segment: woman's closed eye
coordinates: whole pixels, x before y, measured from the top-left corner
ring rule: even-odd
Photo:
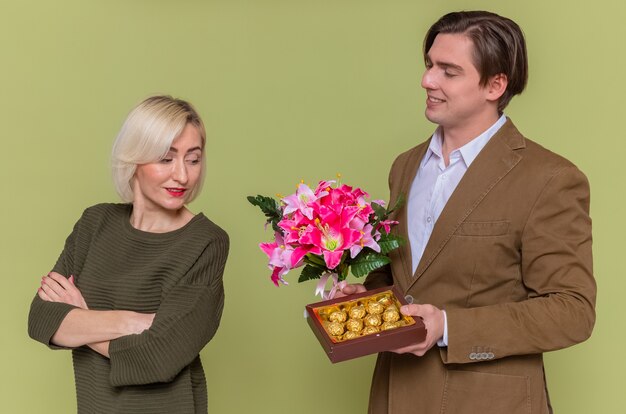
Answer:
[[[185,162],[192,165],[195,165],[199,163],[201,159],[201,156],[197,154],[190,154],[185,157]]]

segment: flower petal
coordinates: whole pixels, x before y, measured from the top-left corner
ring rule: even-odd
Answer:
[[[323,250],[323,255],[325,262],[327,266],[330,270],[334,269],[340,264],[343,253],[343,250],[327,251],[326,249],[324,252]]]

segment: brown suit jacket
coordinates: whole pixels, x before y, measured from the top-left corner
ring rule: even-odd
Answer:
[[[419,303],[432,304],[446,311],[449,335],[448,348],[433,347],[424,357],[386,353],[379,354],[373,380],[370,401],[370,413],[473,414],[542,414],[551,412],[541,353],[566,347],[585,340],[590,336],[595,320],[595,283],[592,273],[592,246],[588,183],[586,177],[570,162],[522,136],[509,119],[484,148],[469,168],[441,213],[416,271],[413,275],[409,243],[392,253],[392,266],[369,275],[365,285],[370,288],[393,283]],[[392,167],[389,178],[391,205],[401,193],[407,196],[419,165],[429,145],[428,141],[398,156]],[[408,241],[406,205],[395,218],[401,222],[396,232]]]

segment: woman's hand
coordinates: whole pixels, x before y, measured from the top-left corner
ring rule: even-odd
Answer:
[[[139,334],[150,328],[155,317],[156,313],[140,313],[132,311],[122,310],[96,311],[88,309],[86,302],[80,291],[75,285],[73,275],[68,278],[56,272],[52,272],[42,278],[42,282],[37,294],[44,301],[70,304],[77,307],[69,312],[51,339],[52,343],[60,346],[75,347],[86,345],[108,358],[108,351],[109,341],[126,335]]]
[[[125,334],[140,334],[144,331],[150,328],[156,315],[155,313],[141,313],[129,311],[119,311],[123,313],[123,317],[125,322]]]
[[[38,290],[37,294],[44,301],[65,303],[83,309],[88,309],[87,305],[80,291],[74,284],[74,277],[73,275],[67,278],[60,274],[55,272],[51,272],[42,278],[41,286]]]
[[[144,331],[150,328],[156,315],[155,313],[144,314],[135,312],[125,311],[119,311],[125,322],[125,327],[127,334],[140,334]],[[110,358],[109,351],[110,341],[105,341],[85,344],[90,348],[96,352],[107,358]]]

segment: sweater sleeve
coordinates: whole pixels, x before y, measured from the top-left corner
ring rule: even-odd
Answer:
[[[53,349],[69,349],[67,348],[58,346],[51,343],[51,339],[58,329],[61,323],[69,312],[77,307],[63,303],[48,302],[43,300],[36,294],[31,304],[28,319],[28,333],[31,338],[44,344]],[[76,240],[80,221],[76,223],[71,234],[67,237],[64,248],[52,270],[68,278],[73,270],[75,238]]]
[[[522,256],[520,267],[522,282],[529,292],[528,299],[514,303],[504,303],[468,309],[448,309],[447,316],[449,333],[448,348],[442,348],[442,356],[445,363],[464,363],[479,362],[467,356],[478,349],[487,350],[493,353],[495,358],[538,353],[560,349],[585,340],[590,336],[595,322],[595,309],[596,286],[592,270],[592,253],[591,220],[589,216],[589,189],[587,181],[583,174],[575,168],[564,168],[550,180],[537,200],[523,231],[521,248]]]
[[[110,381],[112,386],[123,386],[172,381],[180,371],[195,359],[201,350],[210,340],[218,329],[224,302],[224,294],[222,278],[229,247],[228,236],[222,232],[209,244],[189,271],[166,295],[157,312],[152,327],[140,334],[124,336],[110,342],[109,351],[111,368]]]

